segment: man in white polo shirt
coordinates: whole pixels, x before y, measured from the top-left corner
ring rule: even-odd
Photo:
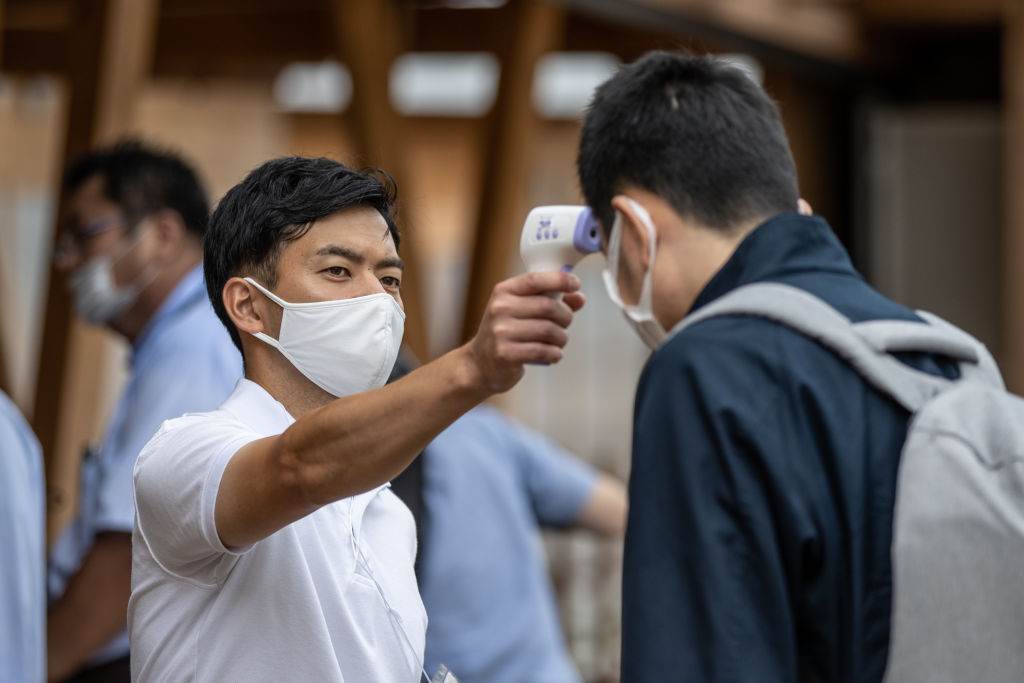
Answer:
[[[507,390],[522,377],[524,364],[558,362],[572,315],[584,304],[576,277],[563,273],[534,273],[513,278],[496,286],[475,339],[385,388],[404,330],[398,233],[391,216],[394,192],[389,180],[349,169],[331,160],[290,157],[267,162],[227,193],[212,216],[205,244],[206,281],[213,305],[245,357],[245,378],[220,409],[167,421],[140,454],[135,471],[137,509],[129,622],[135,680],[220,680],[414,681],[421,672],[426,620],[414,578],[415,532],[411,515],[387,485],[442,429],[488,396]],[[549,292],[564,292],[561,301],[544,295]]]

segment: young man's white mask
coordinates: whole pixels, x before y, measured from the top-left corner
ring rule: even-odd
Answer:
[[[657,234],[649,213],[642,205],[627,197],[625,199],[641,222],[647,234],[649,263],[643,279],[640,295],[637,304],[627,304],[622,300],[618,285],[623,223],[624,218],[621,212],[616,211],[615,219],[610,233],[607,257],[607,266],[603,273],[603,277],[610,299],[621,308],[627,320],[634,328],[642,340],[653,350],[658,348],[664,341],[667,336],[665,329],[654,316],[652,308],[653,283],[652,276],[655,262]]]
[[[283,309],[279,338],[275,339],[262,332],[252,333],[255,337],[276,348],[307,378],[328,393],[337,397],[347,396],[383,386],[392,370],[398,355],[404,331],[405,313],[391,294],[379,293],[347,299],[305,303],[291,303],[284,301],[251,278],[246,276],[246,280]]]

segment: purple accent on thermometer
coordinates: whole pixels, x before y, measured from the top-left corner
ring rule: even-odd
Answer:
[[[573,266],[567,264],[562,266],[561,271],[567,273],[572,271],[573,270]]]
[[[574,231],[573,242],[574,247],[582,254],[587,254],[594,253],[600,250],[601,245],[599,227],[597,220],[588,206],[582,210],[577,219]]]

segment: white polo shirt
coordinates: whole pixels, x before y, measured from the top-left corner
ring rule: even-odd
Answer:
[[[248,442],[283,432],[295,420],[258,384],[242,379],[230,398],[216,411],[189,415],[165,422],[139,455],[134,474],[137,513],[133,539],[132,591],[128,613],[133,681],[282,681],[414,682],[423,656],[426,618],[413,571],[416,543],[413,517],[387,486],[328,505],[247,548],[229,551],[219,540],[213,512],[222,475],[230,458]],[[391,619],[374,577],[397,616]],[[400,620],[410,640],[409,644],[395,627]],[[359,550],[367,562],[356,560]]]

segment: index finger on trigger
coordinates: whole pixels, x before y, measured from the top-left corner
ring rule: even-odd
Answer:
[[[523,296],[556,292],[573,292],[578,290],[581,285],[580,280],[571,273],[555,271],[545,272],[528,272],[505,281],[504,285],[507,291],[513,294]]]

